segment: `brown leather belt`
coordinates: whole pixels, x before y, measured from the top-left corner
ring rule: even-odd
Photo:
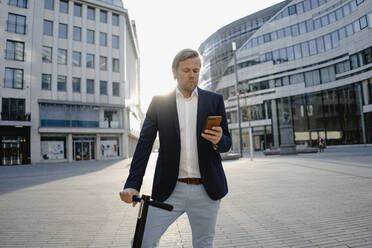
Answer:
[[[199,185],[201,184],[201,179],[199,178],[179,178],[178,181],[181,182],[188,184]]]

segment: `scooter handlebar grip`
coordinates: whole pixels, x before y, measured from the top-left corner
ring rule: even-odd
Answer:
[[[154,206],[155,207],[163,209],[168,211],[172,211],[173,210],[173,206],[172,205],[157,201],[151,200],[149,204],[150,205]]]
[[[139,202],[143,199],[137,195],[133,195],[132,198],[133,201],[135,202]]]

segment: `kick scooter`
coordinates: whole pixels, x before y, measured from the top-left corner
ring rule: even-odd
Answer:
[[[140,202],[140,207],[137,219],[136,229],[135,232],[132,248],[141,248],[146,222],[148,210],[149,206],[151,206],[159,208],[166,210],[171,211],[173,210],[173,206],[168,204],[151,199],[150,196],[144,195],[140,195],[142,196],[133,196],[133,201],[138,202]]]

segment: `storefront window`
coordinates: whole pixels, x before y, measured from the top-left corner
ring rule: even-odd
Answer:
[[[105,137],[101,137],[101,156],[104,158],[113,158],[118,157],[120,156],[119,141],[119,137],[117,136],[109,136]]]
[[[40,149],[40,159],[43,160],[61,160],[66,159],[66,136],[42,136],[40,140],[41,142]]]

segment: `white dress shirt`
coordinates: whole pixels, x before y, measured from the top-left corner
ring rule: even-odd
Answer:
[[[197,142],[197,134],[196,130],[197,126],[197,114],[198,92],[196,87],[189,98],[185,98],[181,92],[177,87],[176,90],[176,98],[178,118],[179,122],[181,145],[179,172],[178,178],[201,178],[198,159]]]

